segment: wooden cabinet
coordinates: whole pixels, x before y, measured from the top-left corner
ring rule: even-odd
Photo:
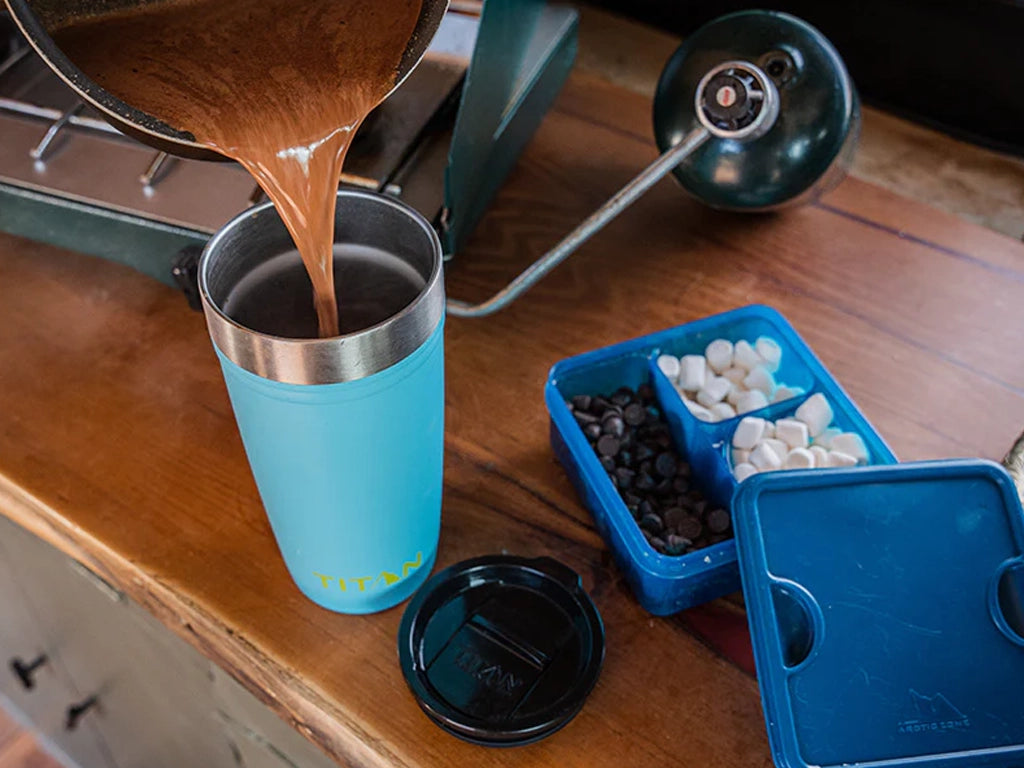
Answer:
[[[0,695],[39,731],[42,738],[83,768],[329,768],[335,764],[222,671],[96,575],[0,515],[0,651],[5,668],[0,671]],[[14,657],[26,663],[41,656],[47,660],[33,672],[34,685],[28,690],[9,666]],[[68,728],[69,708],[77,706],[81,712]]]
[[[63,664],[58,648],[62,643],[62,638],[46,629],[33,594],[40,592],[38,587],[29,588],[31,578],[20,569],[24,563],[32,564],[37,555],[46,560],[55,551],[0,515],[0,663],[0,695],[7,700],[3,704],[12,708],[32,724],[41,738],[53,750],[61,753],[83,768],[116,768],[94,723],[86,720],[87,713],[69,730],[66,720],[68,708],[81,703],[88,698],[71,678]],[[20,679],[11,666],[17,662],[27,666],[40,659],[46,659],[28,675],[28,685]]]

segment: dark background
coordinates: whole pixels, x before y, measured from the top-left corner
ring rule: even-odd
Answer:
[[[692,2],[688,0],[588,0],[590,3],[683,36],[709,20],[732,11],[754,8],[786,11],[806,20],[823,32],[839,50],[865,102],[988,147],[1024,156],[1024,0],[1006,0],[910,2],[903,0],[866,0],[862,2],[832,2],[828,0],[777,0],[769,4],[742,2]]]

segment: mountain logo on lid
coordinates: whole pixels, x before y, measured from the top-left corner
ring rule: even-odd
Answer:
[[[970,720],[941,693],[937,693],[933,696],[923,695],[910,688],[909,695],[917,717],[903,721],[898,724],[899,733],[915,733],[956,730],[962,730],[970,727]]]

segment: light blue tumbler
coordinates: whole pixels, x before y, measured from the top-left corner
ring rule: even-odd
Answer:
[[[209,242],[200,264],[199,281],[205,314],[253,474],[282,556],[299,590],[322,607],[348,614],[383,610],[408,598],[427,578],[435,558],[440,526],[443,448],[443,348],[444,296],[441,247],[434,231],[418,213],[392,198],[361,191],[340,191],[337,204],[334,263],[342,336],[317,339],[310,281],[285,227],[270,203],[251,209],[232,220]]]

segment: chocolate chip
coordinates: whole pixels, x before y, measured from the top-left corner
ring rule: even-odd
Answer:
[[[651,475],[641,470],[635,481],[635,487],[642,491],[650,491],[656,486],[655,482]]]
[[[618,453],[620,447],[620,443],[618,439],[612,435],[604,433],[596,443],[597,450],[601,455],[611,457]]]
[[[680,524],[689,516],[686,511],[679,507],[670,507],[663,512],[662,517],[666,527],[674,530],[678,530]]]
[[[615,473],[618,479],[618,487],[622,490],[629,489],[632,485],[635,475],[634,471],[625,467],[620,467],[615,470]]]
[[[656,453],[651,447],[641,443],[637,448],[635,454],[635,458],[637,462],[645,462],[651,459],[653,459]]]
[[[611,417],[602,419],[601,430],[606,434],[612,435],[617,438],[621,438],[625,432],[625,423],[620,416],[613,414]]]
[[[703,527],[699,519],[690,515],[686,515],[675,527],[678,534],[692,541],[698,539],[703,531]]]
[[[618,457],[618,461],[620,465],[632,468],[634,458],[632,452],[625,448],[625,441],[623,441]]]
[[[614,404],[624,407],[632,403],[634,399],[634,394],[632,390],[627,387],[622,387],[613,394],[610,399]]]
[[[609,456],[601,456],[599,459],[603,469],[607,472],[611,472],[615,470],[616,464],[614,458]]]
[[[730,515],[724,508],[716,508],[708,513],[706,517],[707,525],[712,534],[721,534],[728,530],[731,524]]]
[[[685,494],[690,490],[688,478],[677,476],[673,481],[673,489],[679,494]]]
[[[589,411],[592,401],[591,395],[577,395],[572,398],[571,402],[574,408],[575,409],[581,411]]]
[[[664,528],[661,518],[656,514],[644,514],[640,522],[641,527],[653,534],[660,534]]]
[[[607,410],[612,406],[612,402],[606,398],[601,396],[597,396],[592,398],[591,412],[602,413]]]
[[[597,424],[599,421],[598,417],[586,412],[580,411],[575,411],[573,415],[578,424],[583,427],[589,424]]]
[[[640,403],[632,403],[624,409],[624,416],[625,423],[631,426],[639,426],[643,424],[646,418],[646,410]]]
[[[667,451],[658,455],[655,461],[655,469],[660,476],[664,478],[674,478],[676,474],[678,465],[676,457],[673,453]]]
[[[600,424],[594,423],[588,423],[583,429],[585,436],[592,442],[597,440],[602,433],[602,428]]]

